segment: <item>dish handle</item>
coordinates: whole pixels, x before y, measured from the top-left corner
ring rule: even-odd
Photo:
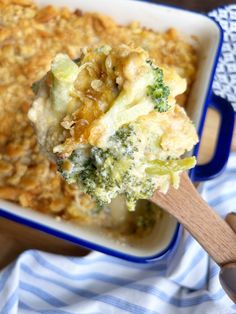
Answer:
[[[235,115],[234,110],[232,106],[229,101],[221,97],[216,95],[213,93],[211,96],[209,103],[209,106],[215,109],[219,112],[221,118],[219,130],[214,154],[212,158],[208,163],[201,165],[197,165],[193,170],[190,175],[193,181],[205,181],[213,178],[220,174],[223,170],[227,163],[230,152],[231,145],[233,134]]]

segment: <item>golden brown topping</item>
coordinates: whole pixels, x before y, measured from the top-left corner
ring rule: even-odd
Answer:
[[[64,211],[62,216],[69,220],[77,217],[79,221],[85,219],[83,212],[94,207],[93,201],[79,194],[75,187],[67,186],[56,172],[56,166],[46,160],[39,151],[33,130],[27,116],[28,106],[32,103],[33,95],[31,88],[32,83],[42,78],[49,69],[52,58],[59,52],[67,53],[71,58],[77,58],[82,47],[86,46],[93,47],[106,43],[112,46],[122,43],[145,49],[159,66],[166,65],[174,67],[188,82],[188,91],[192,83],[196,72],[196,53],[192,47],[180,39],[173,29],[165,33],[159,33],[143,28],[137,22],[129,26],[119,26],[111,18],[98,14],[82,13],[78,8],[74,13],[66,8],[57,8],[50,6],[40,9],[29,0],[0,0],[0,144],[0,197],[19,203],[23,206],[56,215]],[[76,113],[73,119],[79,122],[73,130],[76,137],[93,117],[86,111]],[[87,96],[92,106],[97,96],[102,90],[101,84],[96,81],[91,85]],[[106,105],[102,101],[94,110],[94,115],[106,110]],[[105,65],[112,70],[112,64],[108,57]],[[122,79],[117,78],[117,85],[123,85]],[[99,72],[97,80],[103,73]],[[90,68],[89,71],[97,71]],[[107,95],[103,97],[111,97]]]
[[[50,21],[52,19],[56,18],[58,15],[58,10],[54,7],[50,5],[49,5],[40,10],[37,14],[35,18],[37,19],[35,20],[41,23],[46,23]]]
[[[6,147],[6,155],[9,157],[13,158],[17,158],[23,155],[24,153],[24,147],[20,144],[9,143]]]
[[[1,174],[10,175],[12,171],[13,167],[12,164],[9,163],[5,161],[1,160],[0,161],[0,170]]]
[[[9,200],[12,201],[18,201],[19,196],[22,194],[23,190],[19,189],[15,187],[12,187],[6,186],[4,187],[0,187],[0,198],[3,199]]]

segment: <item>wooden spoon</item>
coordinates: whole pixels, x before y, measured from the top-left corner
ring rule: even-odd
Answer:
[[[236,234],[231,228],[201,197],[185,172],[181,178],[179,189],[170,188],[167,194],[156,191],[151,200],[154,203],[168,212],[176,218],[192,235],[200,244],[212,258],[221,268],[221,272],[220,279],[222,286],[233,301],[236,302],[236,276]],[[227,273],[227,279],[225,275],[221,276]]]

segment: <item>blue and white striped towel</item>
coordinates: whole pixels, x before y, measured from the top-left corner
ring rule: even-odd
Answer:
[[[168,268],[163,264],[140,265],[127,262],[98,253],[94,252],[83,258],[70,258],[31,250],[21,254],[17,261],[0,272],[0,314],[33,314],[37,313],[46,314],[118,314],[126,313],[143,314],[155,313],[164,314],[189,314],[193,313],[200,314],[236,314],[236,307],[225,294],[220,285],[218,278],[219,268],[207,255],[199,245],[186,231],[179,248],[179,252]],[[232,153],[226,170],[222,176],[204,185],[203,196],[215,210],[223,216],[232,211],[236,211],[236,153]],[[236,21],[236,16],[228,12],[236,12],[236,6],[228,6],[225,14],[222,8],[212,13],[219,21],[223,21],[225,29],[225,20],[228,16]],[[225,81],[231,73],[222,73],[222,65],[218,72],[217,81]],[[228,59],[223,57],[227,47],[223,51],[220,63],[223,64]],[[231,46],[231,52],[235,58],[236,46],[234,51]],[[235,36],[227,36],[231,40],[236,40]],[[233,84],[233,79],[230,78],[228,84]],[[236,94],[232,92],[233,96],[236,104]],[[219,84],[215,86],[216,93]],[[222,79],[223,74],[227,77]]]

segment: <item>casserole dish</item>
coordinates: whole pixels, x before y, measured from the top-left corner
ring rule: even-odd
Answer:
[[[221,124],[215,155],[210,163],[206,165],[198,166],[191,173],[192,180],[206,180],[218,174],[223,168],[227,160],[230,148],[234,116],[229,103],[216,96],[211,96],[211,87],[215,69],[219,55],[222,42],[222,31],[218,25],[214,21],[207,17],[194,13],[169,7],[142,2],[122,0],[118,0],[111,2],[108,0],[100,0],[95,2],[91,0],[86,1],[78,0],[74,2],[70,1],[65,2],[61,0],[56,3],[60,6],[67,6],[73,9],[79,8],[83,11],[93,11],[100,12],[112,17],[120,24],[126,24],[135,20],[139,21],[142,25],[155,30],[164,31],[169,27],[173,27],[189,41],[193,42],[197,40],[199,65],[196,79],[188,99],[187,108],[188,113],[194,122],[200,137],[202,129],[208,103],[210,103],[220,111],[222,115]],[[86,226],[76,226],[64,221],[58,221],[50,217],[31,211],[25,209],[5,201],[0,201],[0,215],[28,225],[82,245],[128,260],[138,262],[145,262],[170,258],[170,257],[178,243],[181,232],[180,226],[175,219],[164,213],[160,223],[154,227],[151,234],[139,241],[138,245],[134,246],[125,245],[122,243],[111,238],[97,229]],[[37,1],[41,5],[45,5],[50,3],[50,1]],[[197,155],[198,147],[196,147],[193,153]]]

